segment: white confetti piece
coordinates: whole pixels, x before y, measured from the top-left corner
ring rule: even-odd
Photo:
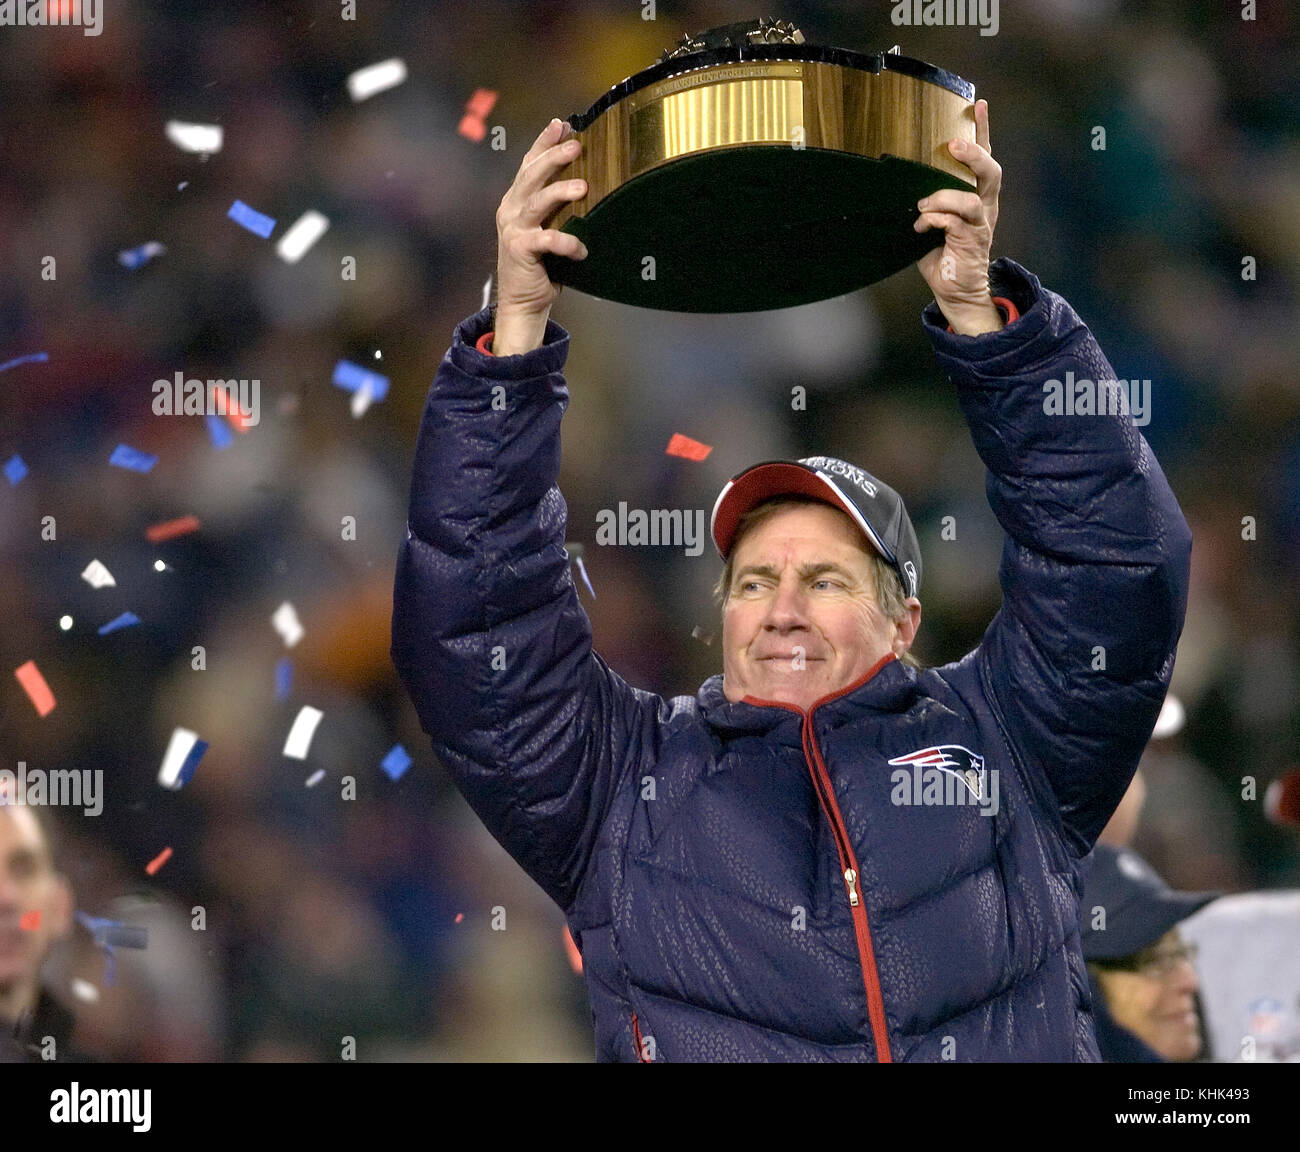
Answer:
[[[347,80],[348,90],[354,102],[359,102],[379,93],[402,84],[407,79],[407,71],[404,61],[399,58],[393,58],[361,69],[350,74]]]
[[[295,608],[291,602],[287,601],[278,607],[271,617],[271,622],[274,628],[284,641],[286,647],[292,648],[300,641],[305,632],[299,621]]]
[[[491,274],[483,286],[483,297],[481,309],[487,309],[489,302],[492,279]]]
[[[165,753],[158,777],[158,783],[167,789],[178,790],[187,783],[207,747],[206,742],[200,741],[195,732],[179,727],[174,730]]]
[[[325,774],[324,769],[317,769],[305,782],[305,787],[312,788],[324,778]]]
[[[374,396],[372,384],[368,380],[353,392],[350,404],[351,412],[353,417],[359,419],[370,406]]]
[[[281,238],[276,247],[277,255],[290,264],[296,263],[324,234],[329,228],[329,221],[324,215],[314,210],[309,210],[298,219]]]
[[[81,574],[81,578],[94,588],[111,587],[116,585],[115,579],[106,567],[99,560],[94,559]]]
[[[309,706],[303,706],[295,720],[284,745],[283,755],[290,758],[302,760],[307,757],[316,728],[324,715],[321,711]]]
[[[99,1002],[99,990],[97,986],[83,978],[73,978],[71,982],[71,990],[75,998],[83,1002],[90,1003]]]
[[[165,131],[168,139],[179,148],[186,152],[212,154],[220,151],[223,143],[223,127],[216,125],[209,125],[171,120],[167,122]]]

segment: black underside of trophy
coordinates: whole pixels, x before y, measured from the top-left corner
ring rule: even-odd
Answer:
[[[638,176],[604,198],[586,217],[572,217],[561,229],[581,238],[590,252],[585,261],[547,254],[543,261],[553,281],[617,302],[661,310],[702,313],[752,312],[801,305],[851,292],[905,268],[945,240],[941,229],[915,233],[916,201],[943,187],[972,192],[970,184],[923,164],[887,156],[877,160],[826,149],[799,149],[781,145],[713,150],[705,156],[686,156]]]

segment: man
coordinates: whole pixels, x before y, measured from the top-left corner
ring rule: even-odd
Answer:
[[[73,899],[67,880],[57,871],[49,838],[35,809],[9,802],[0,794],[0,1063],[75,1058],[69,1047],[74,1017],[41,987],[40,971],[52,945],[72,931]]]
[[[1092,985],[1100,1052],[1106,1062],[1188,1062],[1203,1055],[1204,1041],[1194,947],[1185,942],[1176,926],[1219,897],[1217,893],[1173,892],[1148,863],[1130,849],[1099,843],[1094,852],[1085,886],[1082,907],[1082,945]]]
[[[862,469],[823,457],[749,470],[724,490],[713,515],[714,544],[733,563],[723,625],[723,669],[692,696],[667,700],[627,685],[594,651],[565,555],[566,507],[557,486],[567,333],[547,317],[560,289],[545,274],[542,252],[584,258],[582,241],[542,226],[561,201],[582,196],[582,182],[549,180],[578,153],[554,120],[532,146],[499,209],[498,307],[461,322],[431,391],[416,453],[409,522],[396,574],[393,657],[441,761],[492,833],[564,911],[583,958],[600,1060],[1098,1060],[1078,929],[1079,867],[1127,786],[1167,688],[1186,600],[1191,535],[1156,461],[1129,416],[1049,416],[1041,386],[1051,378],[1114,376],[1094,339],[1067,303],[1010,260],[988,264],[1001,175],[990,154],[987,104],[976,103],[977,145],[949,144],[978,178],[978,192],[940,191],[919,204],[917,229],[943,228],[946,242],[917,263],[935,297],[922,319],[988,468],[988,498],[1008,535],[1001,569],[1004,603],[979,648],[957,663],[922,672],[902,662],[920,624],[920,554],[901,499]],[[759,504],[782,493],[814,498],[755,519]],[[876,552],[900,583],[893,593],[872,575]]]

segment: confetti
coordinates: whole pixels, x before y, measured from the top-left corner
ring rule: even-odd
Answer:
[[[400,743],[393,746],[381,763],[381,769],[394,781],[398,780],[405,773],[412,763],[411,757]]]
[[[205,418],[211,441],[217,449],[225,449],[233,442],[234,436],[228,424],[222,421],[219,416],[212,414],[207,414]]]
[[[483,297],[481,306],[481,310],[487,308],[489,304],[491,284],[493,283],[491,274],[483,286]]]
[[[576,557],[576,564],[580,574],[587,589],[593,600],[597,598],[587,574],[582,556],[580,555]]]
[[[351,413],[354,419],[359,419],[368,409],[373,399],[373,390],[371,382],[367,381],[353,393],[350,403]]]
[[[59,625],[62,631],[69,631],[73,626],[74,622],[73,618],[69,615],[60,616]]]
[[[98,629],[98,634],[102,636],[140,623],[140,619],[132,612],[126,611]]]
[[[582,956],[574,941],[566,923],[562,929],[565,951],[571,967],[575,974],[581,975],[583,968]]]
[[[0,373],[25,363],[43,363],[48,361],[48,353],[43,352],[39,352],[18,357],[0,364]]]
[[[285,656],[277,662],[275,673],[275,692],[277,700],[282,700],[287,698],[291,690],[293,674],[293,668],[292,661]]]
[[[276,248],[277,255],[286,262],[292,264],[297,263],[302,257],[324,234],[329,229],[329,221],[323,214],[314,210],[309,210],[299,217],[278,242]]]
[[[316,729],[324,714],[320,710],[304,705],[295,719],[284,746],[282,754],[287,757],[302,760],[306,758]]]
[[[666,454],[696,461],[702,461],[711,453],[712,447],[678,433],[673,433],[666,450]]]
[[[87,1003],[96,1003],[99,998],[99,989],[92,983],[80,977],[71,979],[71,990],[75,998]]]
[[[407,79],[407,71],[404,61],[399,58],[393,58],[355,71],[347,77],[347,87],[353,101],[358,102],[401,84]]]
[[[255,210],[240,200],[236,199],[227,213],[227,217],[254,234],[264,239],[270,236],[275,227],[275,220]]]
[[[146,539],[153,544],[185,535],[198,530],[200,526],[200,521],[196,516],[188,515],[149,526],[146,530]]]
[[[480,88],[475,90],[466,104],[466,112],[481,119],[486,117],[492,111],[497,99],[497,92],[488,89]]]
[[[171,790],[180,790],[188,783],[209,746],[192,731],[178,727],[173,732],[164,756],[157,780],[160,785]]]
[[[19,926],[20,930],[34,932],[39,930],[41,922],[41,910],[35,909],[22,914],[19,921]]]
[[[324,769],[318,769],[305,781],[305,786],[309,788],[313,787],[321,781],[325,775]]]
[[[11,486],[16,486],[27,475],[29,470],[25,463],[19,455],[15,454],[5,463],[3,471]]]
[[[458,133],[474,142],[481,141],[486,134],[486,125],[482,119],[466,114],[460,121],[458,125]]]
[[[458,133],[476,142],[482,140],[486,132],[485,118],[495,105],[497,92],[481,88],[475,91],[466,105],[465,113],[458,127]]]
[[[692,638],[700,640],[706,645],[710,645],[714,637],[714,633],[710,631],[706,633],[702,626],[696,625],[693,629],[692,634]]]
[[[52,692],[38,668],[34,660],[30,660],[15,670],[15,675],[41,717],[48,715],[57,705]]]
[[[164,245],[156,241],[150,241],[133,249],[124,250],[118,253],[118,262],[129,269],[135,269],[144,265],[157,256],[165,254],[166,250]]]
[[[464,913],[457,913],[454,919],[454,923],[458,924],[462,922],[464,918]]]
[[[163,849],[145,868],[146,873],[151,876],[155,875],[167,862],[172,856],[172,848],[169,846]]]
[[[115,586],[116,582],[109,570],[98,559],[93,559],[87,567],[81,574],[81,578],[91,585],[91,587],[96,589]]]
[[[294,605],[290,601],[285,601],[276,609],[271,618],[272,625],[275,630],[283,639],[286,647],[292,648],[300,641],[305,632],[299,621]]]
[[[147,473],[152,470],[158,458],[138,451],[125,444],[119,444],[114,451],[109,461],[110,465],[143,473]]]
[[[384,400],[389,390],[389,378],[347,360],[339,360],[335,366],[332,381],[334,385],[348,391],[355,391],[369,385],[375,402]]]
[[[172,120],[166,123],[165,130],[168,140],[185,152],[213,154],[220,151],[223,143],[223,128],[219,126],[185,122]]]

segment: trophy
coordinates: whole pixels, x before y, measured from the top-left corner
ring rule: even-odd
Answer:
[[[941,188],[975,190],[974,173],[953,158],[947,145],[954,136],[975,142],[974,85],[952,73],[891,51],[874,55],[806,44],[800,30],[785,22],[759,19],[688,35],[655,64],[613,86],[584,113],[568,117],[583,150],[556,178],[583,178],[588,185],[584,198],[563,204],[545,224],[579,236],[590,252],[581,262],[549,254],[543,258],[551,279],[597,297],[632,305],[679,312],[749,312],[804,304],[847,293],[892,275],[945,241],[942,229],[915,233],[916,201]]]

